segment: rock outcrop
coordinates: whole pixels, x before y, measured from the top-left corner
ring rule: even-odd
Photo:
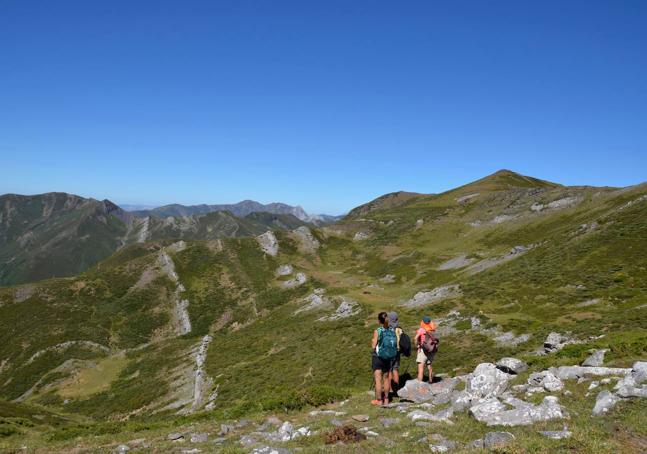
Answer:
[[[279,249],[279,245],[278,241],[276,237],[272,231],[268,231],[256,237],[258,243],[262,250],[267,254],[271,256],[277,256]]]

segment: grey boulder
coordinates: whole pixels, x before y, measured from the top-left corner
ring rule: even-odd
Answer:
[[[493,449],[502,447],[509,443],[516,438],[514,435],[508,432],[488,432],[483,439],[483,447],[486,449]]]
[[[509,374],[518,374],[528,369],[528,365],[524,362],[518,359],[510,357],[506,357],[499,360],[496,364],[497,368],[502,371]]]
[[[610,392],[605,390],[600,392],[597,397],[595,405],[592,412],[593,416],[598,416],[602,415],[606,413],[614,407],[618,402],[620,398],[614,394]]]
[[[582,366],[589,367],[598,367],[603,365],[605,353],[609,350],[605,349],[600,349],[594,351],[582,364]]]

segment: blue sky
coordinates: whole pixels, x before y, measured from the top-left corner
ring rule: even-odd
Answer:
[[[248,199],[299,204],[311,212],[341,213],[384,193],[395,191],[439,192],[505,168],[566,184],[631,185],[647,179],[647,1],[628,1],[336,1],[64,1],[3,0],[0,4],[0,192],[31,193],[62,191],[134,204],[195,203],[225,203]]]

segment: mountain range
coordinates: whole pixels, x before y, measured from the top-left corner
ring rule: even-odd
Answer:
[[[49,193],[29,196],[10,194],[0,196],[0,285],[33,281],[47,278],[69,276],[81,272],[129,244],[164,238],[175,239],[198,239],[207,240],[230,236],[242,236],[257,235],[269,229],[293,229],[302,225],[311,225],[302,218],[313,219],[300,208],[278,203],[265,205],[250,201],[234,205],[184,207],[180,205],[172,205],[147,212],[127,212],[108,200],[101,201],[65,193]],[[232,213],[228,208],[235,209],[237,214]],[[324,223],[323,217],[317,222]]]
[[[647,398],[618,397],[616,386],[647,355],[647,183],[624,188],[561,185],[505,170],[440,194],[392,193],[362,205],[335,223],[316,227],[288,214],[251,213],[242,219],[223,211],[177,218],[136,217],[109,203],[56,194],[31,199],[5,195],[1,215],[2,241],[18,253],[22,241],[36,257],[45,245],[64,256],[72,237],[106,249],[106,257],[74,276],[0,287],[0,419],[0,428],[9,434],[0,447],[16,451],[26,444],[43,452],[110,451],[125,443],[132,449],[143,444],[159,451],[185,449],[245,451],[268,448],[328,453],[327,439],[338,424],[355,427],[366,438],[357,445],[333,445],[342,452],[411,452],[448,442],[460,453],[495,436],[507,438],[510,452],[641,452],[647,425]],[[379,311],[397,310],[401,327],[412,336],[425,314],[437,321],[441,344],[433,366],[438,379],[425,403],[404,400],[383,409],[371,405],[370,341]],[[548,383],[548,379],[588,360],[592,350],[602,351],[610,380],[585,372]],[[551,409],[545,421],[494,427],[483,422],[488,413],[535,419]],[[590,416],[600,397],[612,399],[617,408],[595,417]],[[416,372],[415,358],[401,358],[402,382]],[[526,368],[502,373],[501,358],[518,360]],[[539,432],[570,432],[561,439],[549,438]],[[174,223],[189,219],[197,223],[186,229]],[[225,222],[227,236],[213,226]],[[24,273],[29,274],[29,261],[22,261]],[[472,388],[489,391],[470,396]]]
[[[208,213],[220,211],[229,211],[234,215],[240,217],[244,217],[252,213],[263,212],[278,214],[292,215],[303,221],[317,225],[322,224],[329,223],[342,218],[344,216],[316,215],[310,215],[300,206],[293,206],[282,203],[274,203],[264,204],[251,200],[245,200],[235,204],[218,204],[212,205],[204,204],[187,206],[179,204],[172,204],[146,210],[135,210],[131,212],[136,216],[141,217],[151,216],[163,218],[168,217],[188,216]]]

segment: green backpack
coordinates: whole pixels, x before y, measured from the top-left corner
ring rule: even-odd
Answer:
[[[395,332],[393,329],[380,327],[378,330],[377,355],[379,357],[382,359],[389,360],[395,359],[397,355],[397,337]]]

